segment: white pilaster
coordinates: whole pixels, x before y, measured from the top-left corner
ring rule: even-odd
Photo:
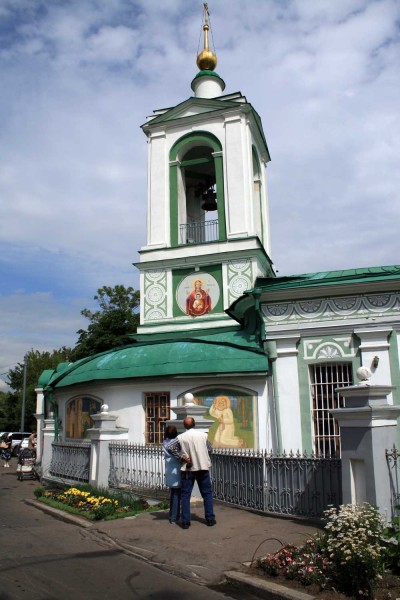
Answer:
[[[279,400],[279,407],[280,427],[282,434],[281,449],[288,451],[302,451],[301,422],[300,405],[299,401],[300,395],[300,391],[298,374],[297,343],[301,336],[295,335],[276,340],[277,355],[276,364],[276,372]]]

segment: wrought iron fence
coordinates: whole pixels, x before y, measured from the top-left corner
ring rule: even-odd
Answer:
[[[206,243],[211,241],[215,241],[219,239],[218,220],[193,222],[180,225],[180,244],[191,244]]]
[[[91,446],[89,442],[52,442],[52,457],[49,472],[51,476],[68,480],[80,482],[89,482],[89,474],[90,462]]]
[[[135,492],[146,491],[150,491],[156,494],[163,491],[166,492],[168,489],[165,484],[164,477],[164,458],[162,446],[155,445],[129,444],[125,442],[111,442],[109,446],[110,454],[110,462],[109,485],[116,488],[128,488]]]
[[[215,499],[237,506],[270,513],[319,518],[328,506],[339,506],[342,500],[341,477],[341,461],[337,458],[318,458],[313,455],[288,453],[278,456],[266,451],[215,449],[211,453],[213,492]],[[162,447],[113,442],[110,445],[110,471],[109,482],[111,487],[128,488],[137,492],[141,490],[158,494],[167,491],[164,481],[164,463]]]
[[[394,443],[393,446],[390,450],[386,449],[385,454],[389,472],[390,485],[391,503],[391,516],[392,520],[399,512],[399,509],[397,508],[400,504],[400,484],[399,486],[400,453],[396,447]]]

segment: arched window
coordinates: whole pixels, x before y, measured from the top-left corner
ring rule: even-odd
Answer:
[[[171,245],[206,243],[211,241],[226,240],[223,175],[222,146],[216,137],[206,132],[198,132],[194,134],[187,134],[175,143],[170,152],[170,204],[171,226]]]
[[[75,439],[81,439],[85,438],[87,429],[93,427],[92,415],[100,412],[101,402],[91,397],[84,396],[80,397],[77,397],[69,401],[66,406],[66,438]]]

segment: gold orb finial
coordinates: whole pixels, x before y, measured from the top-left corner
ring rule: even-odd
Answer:
[[[217,58],[215,53],[210,50],[209,45],[208,33],[210,28],[209,23],[209,17],[208,4],[204,2],[204,23],[203,27],[204,35],[204,49],[198,54],[197,59],[197,65],[200,70],[214,70],[217,65]]]

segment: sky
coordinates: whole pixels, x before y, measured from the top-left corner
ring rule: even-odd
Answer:
[[[0,0],[0,375],[22,360],[29,349],[44,351],[76,345],[78,329],[88,324],[79,311],[96,306],[93,297],[100,286],[121,284],[138,289],[138,250],[145,245],[147,189],[147,144],[141,126],[154,109],[173,106],[192,96],[191,81],[198,71],[196,64],[202,21],[203,2],[192,0]],[[400,1],[391,0],[209,0],[212,37],[218,59],[217,71],[226,83],[225,93],[242,92],[261,117],[271,157],[267,172],[270,208],[272,260],[279,275],[359,267],[400,264],[399,208],[400,104]]]

